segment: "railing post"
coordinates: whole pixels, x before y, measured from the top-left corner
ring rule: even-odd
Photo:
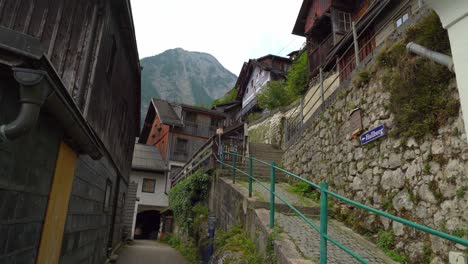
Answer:
[[[304,97],[301,97],[300,102],[300,112],[301,124],[301,128],[304,123],[304,110],[303,112],[304,108]]]
[[[224,159],[224,152],[222,152],[220,153],[221,165],[221,169],[223,169]]]
[[[274,226],[275,206],[275,194],[274,196],[275,190],[275,162],[271,162],[271,166],[270,183],[270,228],[273,228]]]
[[[352,25],[353,37],[354,41],[354,45],[356,61],[356,69],[360,63],[359,50],[358,40],[356,26],[355,27],[355,23],[353,20]]]
[[[321,195],[320,198],[320,264],[327,264],[327,240],[325,236],[327,235],[328,217],[328,200],[326,191],[328,190],[328,183],[324,182],[322,182],[320,186]]]
[[[289,141],[288,128],[288,118],[286,115],[284,125],[285,137],[285,141],[287,142]]]
[[[252,197],[252,184],[253,178],[252,180],[253,174],[253,167],[252,158],[249,154],[249,180],[248,178],[249,184],[249,197]]]
[[[232,154],[233,158],[233,184],[235,184],[236,180],[236,165],[237,155],[234,154],[236,153]]]
[[[325,99],[324,96],[324,85],[323,74],[323,70],[321,66],[319,70],[320,85],[321,101],[322,107],[325,107],[323,106],[324,104]]]

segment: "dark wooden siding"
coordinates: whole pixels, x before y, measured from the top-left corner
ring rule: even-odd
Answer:
[[[136,48],[132,42],[134,36],[126,7],[126,1],[96,0],[62,1],[54,0],[0,0],[0,26],[8,28],[40,39],[46,55],[52,63],[59,76],[72,97],[107,148],[122,174],[128,177],[130,169],[134,141],[139,123],[140,72]],[[117,47],[112,55],[112,43]],[[111,60],[113,68],[108,71]]]
[[[66,87],[77,103],[82,109],[83,105],[83,98],[77,97],[82,89],[86,89],[89,85],[87,76],[91,74],[88,68],[91,62],[92,50],[96,43],[93,38],[95,32],[97,28],[97,18],[99,5],[97,1],[90,0],[82,1],[31,0],[2,0],[0,3],[0,25],[2,26],[40,39],[46,54],[64,83]]]
[[[307,17],[305,25],[305,29],[304,29],[306,33],[310,31],[314,25],[317,18],[320,18],[324,13],[328,11],[331,6],[332,2],[331,0],[313,0],[313,2],[310,7]]]

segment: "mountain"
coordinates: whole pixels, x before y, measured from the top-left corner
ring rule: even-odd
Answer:
[[[180,48],[176,48],[164,52],[158,55],[141,59],[142,73],[142,85],[141,90],[142,102],[141,106],[142,120],[144,120],[150,100],[154,97],[166,100],[193,105],[208,106],[212,100],[221,97],[234,86],[237,78],[235,75],[223,67],[214,56],[206,53],[186,51]]]

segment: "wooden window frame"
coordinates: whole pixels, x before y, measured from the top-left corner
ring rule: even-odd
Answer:
[[[143,178],[142,185],[141,189],[142,193],[155,193],[156,181],[156,179],[150,178]],[[149,190],[145,190],[145,182],[153,182],[150,189]]]

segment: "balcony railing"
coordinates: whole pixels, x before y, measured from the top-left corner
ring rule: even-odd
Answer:
[[[184,127],[180,128],[179,129],[180,132],[186,134],[196,136],[208,138],[216,134],[215,133],[217,128],[218,127],[207,124],[200,124],[193,122],[185,122]]]

